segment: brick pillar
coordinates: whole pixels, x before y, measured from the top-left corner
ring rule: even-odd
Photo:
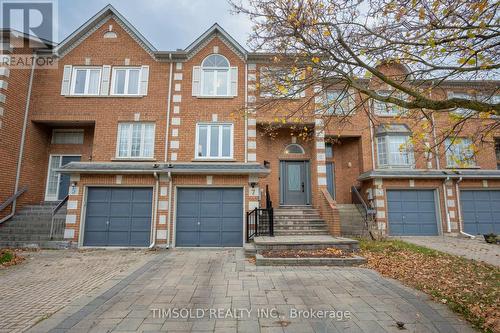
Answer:
[[[376,210],[376,222],[377,228],[382,234],[386,234],[387,230],[386,202],[385,197],[385,192],[383,186],[383,179],[374,179],[373,182],[373,188],[372,188],[374,200],[374,206]]]
[[[64,240],[67,241],[74,242],[76,247],[78,243],[79,237],[80,222],[80,217],[81,207],[83,200],[83,187],[79,184],[80,180],[80,174],[72,174],[70,177],[70,186],[68,192],[67,212],[66,214],[64,234]]]
[[[256,64],[248,64],[247,83],[248,81],[247,89],[248,93],[247,100],[247,108],[245,111],[245,116],[247,119],[247,162],[256,162],[257,160],[256,154],[257,150],[256,135],[256,91],[257,93],[256,84]]]
[[[176,63],[174,68],[173,79],[172,106],[171,119],[166,120],[170,122],[170,137],[169,148],[170,156],[166,157],[171,161],[177,161],[177,155],[180,147],[179,146],[180,141],[178,139],[179,133],[179,129],[181,125],[181,119],[180,115],[181,111],[182,93],[181,95],[182,87],[183,71],[182,73],[183,63]]]
[[[156,222],[156,235],[154,235],[157,244],[166,244],[167,242],[168,231],[169,227],[167,223],[168,219],[169,209],[171,209],[169,193],[169,185],[168,176],[164,174],[159,176],[158,202]]]

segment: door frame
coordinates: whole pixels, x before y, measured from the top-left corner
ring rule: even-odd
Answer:
[[[178,192],[179,188],[235,188],[242,190],[243,198],[242,223],[243,223],[242,234],[242,247],[233,247],[236,248],[241,248],[245,245],[246,241],[246,208],[246,196],[247,186],[235,185],[174,185],[174,193],[173,208],[172,219],[173,217],[172,226],[172,237],[171,247],[174,248],[176,247],[176,236],[177,214]],[[182,248],[205,249],[215,249],[219,247],[184,247]],[[232,247],[225,247],[228,248],[234,248]],[[169,237],[169,235],[166,236]]]
[[[158,198],[155,197],[155,185],[129,185],[125,184],[119,185],[114,185],[99,184],[95,185],[84,185],[83,188],[82,199],[80,211],[80,221],[78,239],[78,248],[90,248],[119,249],[142,248],[148,248],[156,237],[153,233],[154,229],[155,216],[155,202]],[[84,239],[85,225],[88,191],[89,186],[91,188],[97,187],[114,188],[152,188],[152,198],[150,234],[150,245],[146,247],[134,247],[112,246],[84,246]]]
[[[386,228],[386,234],[390,237],[390,224],[389,217],[387,191],[395,190],[398,191],[417,191],[422,190],[433,191],[434,197],[435,207],[435,211],[437,227],[437,232],[438,236],[443,235],[442,216],[441,205],[441,193],[439,188],[433,187],[424,187],[414,188],[402,187],[398,186],[394,187],[389,186],[384,189],[385,195],[384,199],[385,203],[386,223],[387,221]]]
[[[82,155],[80,154],[50,154],[47,166],[46,180],[45,185],[45,189],[44,200],[47,201],[59,201],[58,197],[60,189],[60,187],[61,173],[58,173],[57,192],[55,198],[48,195],[48,189],[50,173],[51,169],[50,168],[52,160],[53,157],[60,156],[61,158],[61,163],[63,157],[80,157],[81,159]]]
[[[305,205],[311,205],[311,196],[312,198],[311,191],[311,175],[310,166],[311,164],[309,159],[280,159],[279,162],[280,166],[279,167],[279,202],[280,206],[296,206],[294,205],[288,205],[284,203],[284,174],[283,170],[286,162],[304,162],[305,177],[304,182],[305,180],[306,201]]]

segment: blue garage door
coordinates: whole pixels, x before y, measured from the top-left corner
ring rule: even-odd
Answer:
[[[437,218],[436,212],[435,195],[433,190],[387,190],[387,195],[389,231],[390,235],[398,236],[409,235],[438,235]]]
[[[84,237],[84,246],[133,246],[144,247],[150,245],[150,235],[152,216],[152,188],[116,188],[94,187],[88,189]]]
[[[487,234],[489,233],[500,234],[500,190],[462,190],[460,193],[460,197],[462,213],[462,218],[465,232],[471,234]]]
[[[176,234],[176,246],[193,247],[231,247],[242,246],[243,234],[243,193],[242,189],[227,188],[180,188],[177,193]]]

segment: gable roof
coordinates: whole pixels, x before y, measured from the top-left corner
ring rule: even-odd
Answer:
[[[199,37],[194,41],[184,50],[188,56],[195,53],[199,48],[203,46],[214,37],[216,36],[220,38],[232,49],[238,53],[244,58],[246,58],[248,53],[246,49],[240,44],[228,33],[217,23],[215,23]]]
[[[92,17],[59,44],[56,49],[56,52],[62,57],[78,45],[98,29],[107,21],[111,18],[115,19],[120,26],[131,35],[131,37],[135,40],[153,57],[155,52],[157,52],[156,48],[122,15],[110,3]]]

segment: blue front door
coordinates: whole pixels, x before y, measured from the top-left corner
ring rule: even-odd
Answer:
[[[397,236],[421,236],[438,235],[438,231],[435,198],[434,190],[387,190],[387,206],[389,230],[390,235]]]

